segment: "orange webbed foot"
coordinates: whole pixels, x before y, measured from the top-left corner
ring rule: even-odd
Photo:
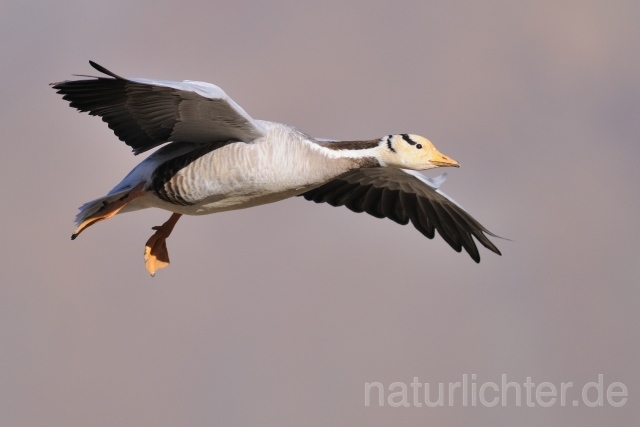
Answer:
[[[166,242],[181,214],[174,214],[161,226],[155,226],[151,228],[156,231],[146,242],[144,254],[145,267],[151,276],[155,276],[157,270],[167,267],[170,262]]]
[[[151,229],[158,230],[148,240],[145,246],[144,258],[146,270],[151,274],[149,275],[154,276],[156,271],[160,269],[168,266],[170,262],[166,242],[167,236],[161,226],[156,226]]]

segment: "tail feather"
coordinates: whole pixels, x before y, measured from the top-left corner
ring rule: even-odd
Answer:
[[[77,227],[90,217],[98,212],[102,208],[107,205],[112,203],[120,199],[132,190],[128,187],[127,189],[90,201],[82,205],[79,209],[79,213],[76,215],[75,220]]]

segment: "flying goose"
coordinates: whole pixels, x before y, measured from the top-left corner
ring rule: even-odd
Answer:
[[[408,134],[387,135],[377,139],[356,141],[335,141],[313,138],[290,125],[253,119],[220,88],[208,83],[186,80],[181,82],[121,77],[90,60],[94,68],[107,76],[52,83],[53,88],[77,110],[101,117],[121,140],[131,147],[136,155],[163,145],[139,164],[105,196],[84,204],[76,217],[77,228],[72,235],[73,240],[89,226],[118,214],[148,208],[160,208],[173,213],[163,225],[154,227],[155,232],[146,243],[144,258],[147,271],[153,276],[157,270],[169,264],[166,241],[181,215],[201,215],[246,208],[299,196],[314,202],[346,207],[355,212],[364,212],[379,218],[387,218],[404,225],[410,222],[424,235],[431,239],[436,231],[458,253],[463,247],[475,262],[480,262],[480,256],[472,235],[488,249],[500,256],[500,251],[485,235],[494,236],[455,202],[438,189],[445,175],[431,180],[414,171],[446,166],[459,167],[457,162],[441,153],[424,137]]]

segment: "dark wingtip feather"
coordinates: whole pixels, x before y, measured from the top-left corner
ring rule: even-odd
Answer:
[[[501,256],[502,255],[500,251],[497,247],[492,241],[488,239],[487,234],[493,237],[499,238],[501,239],[508,240],[494,234],[482,227],[480,231],[473,234],[477,239],[484,247]]]
[[[126,79],[112,72],[100,65],[91,60],[89,62],[92,67],[101,72],[105,74],[120,80],[126,80]]]

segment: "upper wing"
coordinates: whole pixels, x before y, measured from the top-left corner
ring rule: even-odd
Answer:
[[[76,109],[102,118],[120,139],[133,148],[136,155],[169,141],[183,142],[206,143],[231,139],[239,141],[249,142],[264,135],[265,131],[259,123],[254,120],[220,88],[208,83],[192,81],[179,82],[143,79],[124,79],[90,60],[91,65],[99,71],[112,77],[97,77],[90,80],[65,81],[51,85]]]
[[[379,218],[388,218],[404,226],[410,221],[420,232],[430,239],[434,237],[434,229],[458,253],[463,247],[475,262],[481,259],[472,235],[484,246],[500,256],[500,251],[484,234],[498,237],[490,232],[451,199],[439,191],[437,187],[443,180],[431,180],[414,171],[405,171],[394,168],[383,167],[360,169],[348,172],[321,186],[302,194],[307,199],[317,203],[326,202],[333,206],[345,206],[355,212],[364,212]]]

